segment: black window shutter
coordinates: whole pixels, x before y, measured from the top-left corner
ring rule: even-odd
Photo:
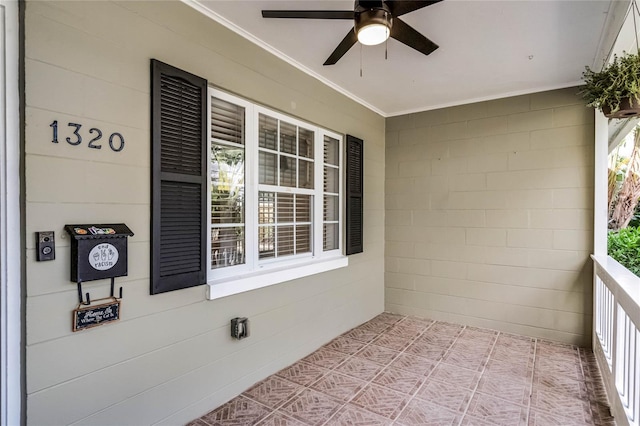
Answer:
[[[364,193],[363,188],[363,140],[347,134],[346,141],[346,244],[346,254],[349,255],[363,252],[363,197]]]
[[[156,60],[151,59],[151,127],[152,131],[151,150],[152,159],[151,166],[152,179],[151,190],[151,295],[199,285],[206,283],[207,142],[206,134],[207,84],[206,80]]]

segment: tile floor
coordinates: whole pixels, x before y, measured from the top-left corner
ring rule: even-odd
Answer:
[[[344,425],[439,425],[616,425],[610,415],[601,379],[592,352],[586,349],[484,329],[384,313],[333,340],[312,354],[262,381],[227,403],[189,424],[193,426],[236,425],[293,425],[297,426]]]

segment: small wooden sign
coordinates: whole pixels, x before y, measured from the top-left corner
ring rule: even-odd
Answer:
[[[73,330],[74,332],[119,320],[120,306],[120,301],[114,298],[109,298],[110,302],[97,305],[83,307],[79,306],[73,312]]]

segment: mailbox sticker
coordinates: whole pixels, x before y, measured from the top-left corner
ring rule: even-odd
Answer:
[[[97,227],[93,226],[89,228],[89,231],[94,235],[107,235],[114,234],[116,233],[114,229],[112,228],[99,228]]]
[[[112,245],[108,243],[103,243],[95,246],[89,253],[89,263],[94,269],[102,271],[110,269],[117,264],[119,256],[118,250]]]

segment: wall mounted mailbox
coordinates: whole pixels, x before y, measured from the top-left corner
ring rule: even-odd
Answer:
[[[85,224],[83,225],[65,225],[65,229],[71,236],[71,281],[77,282],[79,303],[77,308],[73,312],[72,328],[74,332],[119,320],[122,295],[122,286],[117,298],[114,293],[115,277],[126,276],[128,272],[127,249],[127,238],[135,234],[124,224]],[[95,280],[110,279],[110,296],[92,301],[87,291],[85,301],[82,289],[82,282]]]
[[[135,235],[125,224],[85,224],[83,225],[65,225],[65,229],[71,236],[71,281],[78,283],[88,281],[126,276],[128,272],[127,249],[127,237]]]

